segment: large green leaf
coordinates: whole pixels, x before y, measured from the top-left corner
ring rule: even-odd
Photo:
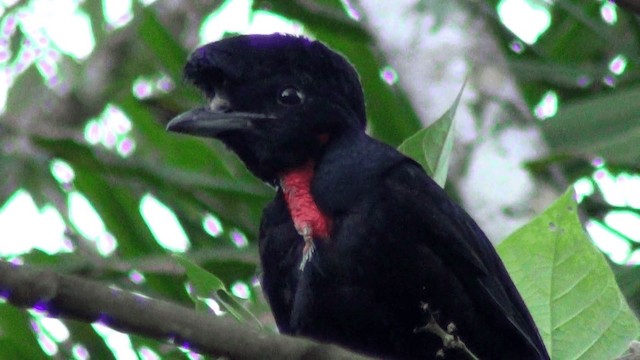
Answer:
[[[419,162],[428,174],[443,188],[446,182],[450,156],[453,148],[454,138],[454,116],[462,94],[464,89],[464,83],[454,102],[451,106],[439,119],[429,126],[419,131],[404,141],[398,148],[399,151]]]
[[[571,359],[611,359],[623,353],[631,340],[640,336],[640,324],[628,306],[604,257],[589,240],[579,221],[572,191],[568,191],[549,208],[530,223],[518,230],[501,243],[498,250],[510,274],[524,298],[537,324],[552,359],[556,360]]]

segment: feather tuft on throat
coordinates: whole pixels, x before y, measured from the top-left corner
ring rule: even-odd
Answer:
[[[317,205],[311,193],[311,183],[314,173],[314,163],[310,161],[301,167],[290,171],[282,176],[280,182],[287,205],[296,230],[303,238],[305,242],[302,261],[300,265],[300,270],[303,270],[305,265],[311,258],[315,249],[313,239],[328,239],[330,235],[332,224],[331,218],[322,212]]]

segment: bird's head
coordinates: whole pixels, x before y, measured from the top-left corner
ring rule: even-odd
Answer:
[[[196,50],[190,57],[185,68],[185,78],[205,93],[209,102],[208,106],[187,112],[173,119],[167,126],[168,130],[192,135],[216,138],[222,141],[241,158],[251,172],[266,182],[275,182],[282,173],[303,165],[319,156],[327,143],[341,132],[349,130],[364,131],[366,120],[364,100],[361,85],[356,71],[346,59],[319,42],[291,35],[273,34],[269,35],[247,35],[228,38],[208,44]]]

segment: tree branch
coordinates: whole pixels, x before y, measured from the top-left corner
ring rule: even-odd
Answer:
[[[28,266],[16,265],[0,260],[0,295],[13,305],[24,308],[33,308],[46,312],[49,316],[71,318],[89,322],[98,321],[115,329],[165,341],[216,357],[236,359],[367,359],[333,345],[316,343],[310,340],[263,332],[242,325],[230,319],[201,314],[187,308],[161,300],[153,299],[76,277],[58,274],[49,270],[41,270]]]

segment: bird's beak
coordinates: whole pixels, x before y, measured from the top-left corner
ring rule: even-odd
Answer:
[[[264,114],[245,112],[221,112],[213,111],[208,108],[199,108],[181,114],[171,120],[167,125],[166,129],[169,131],[205,137],[215,137],[221,133],[226,131],[237,130],[247,130],[252,128],[254,120],[267,119],[272,119],[275,117]]]

